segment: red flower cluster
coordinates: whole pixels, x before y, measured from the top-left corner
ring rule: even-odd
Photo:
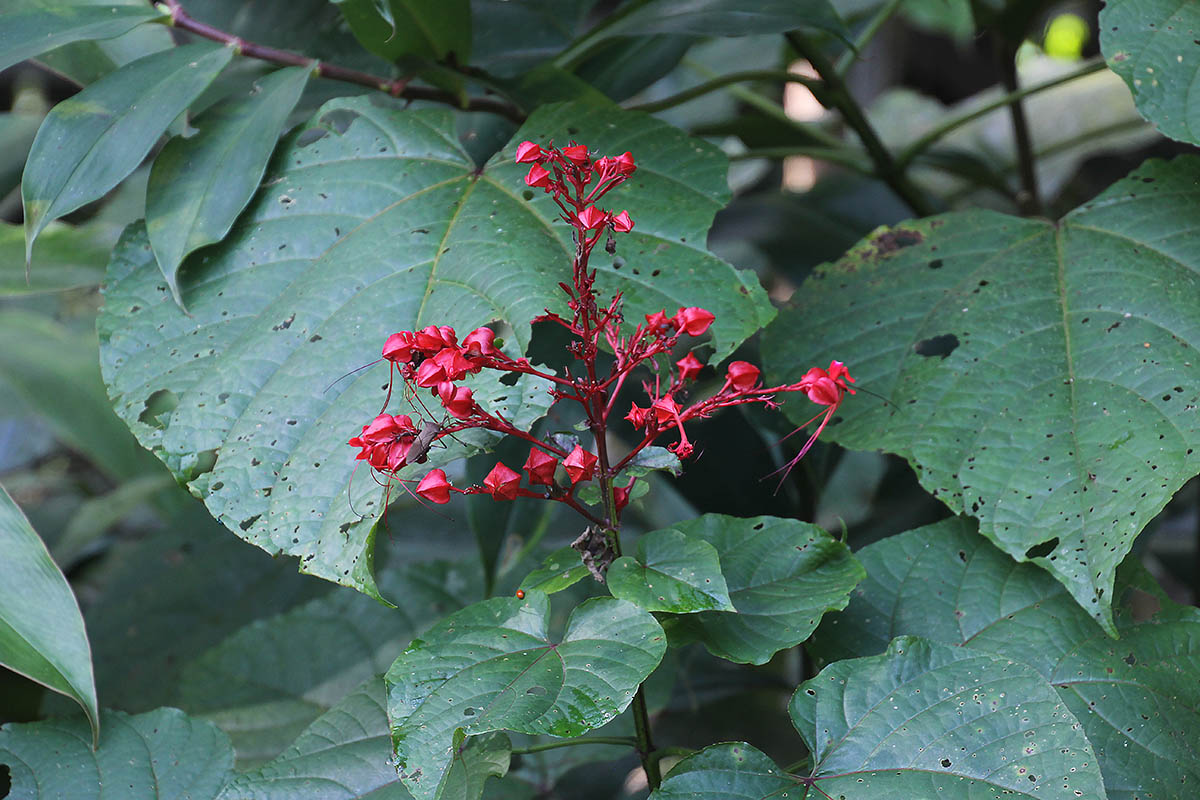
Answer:
[[[525,184],[545,190],[562,211],[560,218],[573,229],[576,246],[571,283],[559,283],[569,299],[570,319],[549,311],[533,320],[560,324],[575,338],[569,350],[584,365],[577,373],[568,368],[562,376],[542,373],[523,358],[514,359],[501,352],[491,328],[479,327],[459,342],[453,328],[429,326],[418,332],[402,331],[388,337],[381,353],[414,392],[427,388],[446,410],[445,423],[423,422],[419,429],[407,415],[380,414],[349,442],[375,471],[391,476],[408,464],[425,462],[430,446],[441,438],[469,428],[482,428],[526,440],[532,446],[519,472],[499,462],[477,486],[453,487],[442,469],[432,469],[416,484],[416,494],[434,503],[447,503],[451,493],[487,494],[498,500],[532,497],[565,502],[596,525],[615,527],[637,479],[617,487],[616,478],[647,446],[672,429],[679,439],[667,447],[682,459],[694,453],[684,426],[688,421],[709,416],[719,408],[753,402],[775,407],[777,393],[800,391],[824,408],[810,423],[825,416],[796,459],[807,453],[854,382],[842,363],[833,361],[828,370],[813,367],[797,384],[761,387],[759,368],[742,360],[728,364],[722,386],[714,393],[689,405],[681,405],[685,384],[696,381],[706,364],[691,350],[662,371],[657,358],[674,353],[682,338],[706,335],[716,318],[712,312],[698,307],[682,307],[669,317],[665,309],[649,315],[627,335],[622,335],[621,295],[617,293],[603,309],[598,305],[588,258],[602,237],[608,235],[606,250],[615,252],[614,233],[629,233],[635,226],[627,211],[617,213],[598,207],[598,201],[637,170],[632,153],[594,159],[585,146],[573,143],[563,148],[526,141],[517,146],[516,162],[531,164]],[[551,383],[553,398],[581,404],[594,439],[595,452],[576,442],[563,447],[561,439],[545,440],[483,409],[459,380],[485,369],[536,376]],[[649,400],[645,408],[633,403],[624,417],[643,437],[615,464],[606,450],[606,434],[616,400],[632,370],[649,363],[658,377],[642,383]],[[605,510],[595,513],[576,498],[579,485],[598,480]],[[614,357],[603,375],[598,360],[602,340]]]

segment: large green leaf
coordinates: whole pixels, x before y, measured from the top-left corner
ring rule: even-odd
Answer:
[[[142,800],[214,800],[230,775],[233,754],[226,736],[212,724],[191,719],[177,709],[163,708],[136,716],[106,711],[101,718],[103,728],[99,748],[93,751],[85,722],[77,718],[52,720],[25,724],[11,724],[0,728],[0,765],[6,765],[11,773],[12,787],[8,800],[47,800],[54,797],[75,800],[105,800],[114,796]]]
[[[789,706],[792,720],[812,753],[813,765],[807,778],[827,796],[844,796],[862,800],[940,796],[995,800],[1004,797],[1057,800],[1106,797],[1095,753],[1075,717],[1045,679],[1028,666],[990,654],[949,646],[916,637],[901,637],[893,641],[884,655],[838,662],[798,688]]]
[[[501,730],[570,737],[600,726],[628,707],[639,685],[659,663],[666,649],[665,635],[653,617],[628,602],[611,598],[594,598],[574,609],[561,643],[550,643],[547,632],[550,608],[547,595],[530,591],[524,600],[499,597],[470,606],[442,621],[404,651],[388,671],[388,710],[394,745],[404,783],[414,797],[428,799],[445,796],[445,782],[462,737]]]
[[[105,39],[75,41],[39,55],[36,60],[58,74],[82,87],[93,83],[114,70],[141,57],[175,46],[170,29],[167,25],[146,25],[137,26],[125,34]],[[50,11],[57,11],[66,7],[94,7],[134,6],[141,10],[146,5],[139,0],[19,0],[23,8],[37,8]]]
[[[286,119],[299,100],[312,71],[304,66],[280,69],[262,78],[240,96],[220,102],[195,121],[200,132],[190,138],[174,137],[155,160],[146,190],[146,227],[157,261],[177,302],[181,302],[175,273],[185,257],[194,250],[224,238],[257,189]]]
[[[699,640],[716,656],[740,663],[763,664],[780,650],[796,645],[808,638],[825,612],[844,608],[855,585],[865,576],[847,547],[816,526],[794,520],[766,517],[745,519],[709,513],[697,519],[675,525],[673,529],[690,538],[705,541],[715,547],[735,612],[705,612],[671,618],[669,628],[673,641]]]
[[[967,520],[954,519],[894,536],[865,548],[858,554],[869,575],[845,611],[827,618],[813,639],[813,650],[826,660],[876,654],[893,635],[912,634],[1020,660],[1045,677],[1076,716],[1096,750],[1110,800],[1152,797],[1162,800],[1189,800],[1200,777],[1200,680],[1200,610],[1178,606],[1139,587],[1145,581],[1123,565],[1118,590],[1117,621],[1120,641],[1114,641],[1075,603],[1062,585],[1031,564],[1017,564],[979,535]]]
[[[1200,145],[1200,61],[1196,43],[1200,36],[1200,5],[1176,0],[1109,0],[1101,10],[1099,24],[1101,49],[1110,68],[1124,79],[1129,86],[1139,111],[1166,136]]]
[[[613,200],[627,206],[638,227],[623,242],[612,265],[595,259],[601,291],[624,291],[627,318],[663,308],[706,304],[718,316],[711,333],[720,358],[774,313],[753,276],[744,276],[703,249],[710,218],[727,198],[724,159],[716,150],[644,115],[563,105],[541,110],[480,173],[458,145],[448,111],[394,112],[359,98],[328,103],[313,130],[295,136],[277,153],[276,166],[226,242],[190,259],[180,281],[191,318],[174,306],[142,232],[130,229],[110,263],[105,308],[100,318],[102,366],[119,414],[232,531],[271,552],[299,555],[305,571],[374,593],[370,572],[371,532],[384,492],[362,469],[352,482],[354,459],[345,442],[380,409],[386,365],[329,386],[343,373],[377,358],[384,338],[396,330],[448,323],[462,333],[495,319],[511,324],[517,347],[527,345],[532,317],[564,305],[558,283],[568,272],[569,232],[549,198],[521,192],[524,169],[512,163],[515,143],[527,138],[585,141],[603,153],[634,149],[642,167]],[[540,387],[524,380],[511,388],[480,375],[475,385],[477,400],[522,426],[541,416],[551,399]],[[453,448],[431,452],[430,466],[464,452]],[[474,448],[490,440],[459,435]]]
[[[668,529],[649,533],[638,539],[636,557],[624,556],[615,560],[606,572],[606,581],[613,596],[627,600],[647,610],[677,613],[691,613],[703,611],[734,611],[716,548],[702,539],[689,537],[677,530]]]
[[[650,800],[724,800],[731,797],[740,800],[767,800],[771,798],[805,797],[805,791],[798,778],[787,774],[763,753],[750,745],[740,742],[712,745],[685,759],[672,768],[660,788],[651,794]],[[868,800],[868,798],[853,795],[854,800]]]
[[[78,702],[90,719],[93,740],[99,736],[99,713],[89,645],[80,610],[69,585],[38,535],[4,488],[0,486],[0,550],[4,555],[0,565],[0,664]]]
[[[308,725],[339,702],[362,681],[384,672],[411,637],[436,619],[463,606],[466,600],[445,587],[467,585],[462,574],[445,563],[423,563],[400,569],[386,569],[381,574],[381,587],[388,595],[404,599],[394,610],[360,594],[343,588],[274,617],[253,622],[187,665],[180,676],[179,704],[191,714],[213,721],[231,737],[240,767],[274,758]],[[387,725],[383,721],[379,735],[387,736]]]
[[[119,36],[146,22],[162,19],[167,15],[151,6],[114,5],[108,6],[69,5],[55,8],[24,8],[0,13],[0,70],[44,52],[72,42],[88,39],[106,39]]]
[[[1112,633],[1111,600],[1115,570],[1139,532],[1185,481],[1200,471],[1199,381],[1193,378],[1200,360],[1200,240],[1189,235],[1200,209],[1200,158],[1180,157],[1171,162],[1151,161],[1057,224],[980,211],[952,214],[878,231],[834,264],[818,268],[797,293],[794,305],[766,334],[763,354],[774,379],[794,380],[815,364],[844,360],[861,385],[887,397],[887,402],[865,395],[849,398],[825,435],[850,448],[879,448],[903,455],[917,468],[922,484],[953,509],[979,518],[982,533],[1019,561],[1033,559],[1065,584],[1079,603]],[[795,419],[809,410],[800,403]]]
[[[26,260],[30,260],[33,243],[46,224],[104,195],[137,167],[172,121],[181,114],[233,57],[233,49],[208,43],[196,43],[145,56],[114,72],[54,107],[42,123],[31,149],[22,182],[26,238]]]
[[[554,551],[545,558],[540,566],[524,577],[519,585],[520,590],[535,590],[548,594],[553,594],[568,588],[589,575],[589,571],[581,560],[580,553],[571,547],[567,546]]]

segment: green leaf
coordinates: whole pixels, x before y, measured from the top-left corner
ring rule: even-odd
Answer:
[[[128,480],[111,491],[84,501],[71,516],[61,535],[52,545],[54,561],[69,571],[89,552],[96,552],[98,542],[109,530],[134,511],[150,502],[155,496],[165,491],[179,491],[171,475],[164,470],[156,469],[151,473]]]
[[[447,774],[460,736],[505,730],[573,737],[607,722],[629,706],[639,685],[659,663],[667,646],[661,628],[650,615],[629,603],[611,598],[593,598],[574,609],[561,644],[551,644],[546,633],[550,609],[547,595],[530,591],[524,600],[498,597],[469,607],[443,620],[406,650],[387,671],[388,709],[395,749],[405,786],[420,800],[444,796]]]
[[[545,558],[541,566],[531,572],[521,581],[519,588],[527,592],[535,590],[549,595],[566,589],[588,576],[589,572],[586,566],[582,563],[580,553],[568,545],[555,551]]]
[[[521,76],[554,57],[587,28],[588,13],[596,4],[591,0],[472,0],[471,11],[474,26],[472,63],[499,77],[510,78]]]
[[[121,797],[151,800],[213,800],[230,775],[233,755],[226,736],[212,724],[191,719],[178,709],[163,708],[135,716],[113,711],[104,711],[99,748],[93,751],[83,719],[57,719],[25,724],[9,724],[0,729],[0,764],[10,769],[12,785],[10,800],[39,800],[43,798],[70,798],[74,800],[101,800],[119,792]]]
[[[311,73],[310,67],[298,66],[278,70],[256,81],[251,89],[241,96],[221,101],[194,122],[200,132],[190,138],[174,137],[156,158],[150,174],[146,198],[146,226],[157,261],[177,303],[182,304],[175,273],[186,256],[195,250],[224,238],[257,189],[284,124],[306,86]]]
[[[1200,243],[1188,235],[1200,210],[1200,159],[1182,156],[1169,163],[1153,160],[1056,224],[981,211],[956,213],[878,231],[836,263],[818,268],[797,293],[795,303],[766,334],[762,350],[773,382],[795,380],[811,366],[842,360],[862,386],[887,397],[888,402],[863,394],[848,398],[825,435],[849,448],[887,450],[905,456],[917,470],[923,485],[954,510],[978,517],[983,534],[1017,560],[1033,560],[1063,582],[1082,606],[1113,633],[1110,604],[1115,571],[1138,533],[1184,482],[1200,471],[1200,420],[1192,409],[1200,400],[1200,383],[1192,378],[1200,364],[1200,316],[1193,298],[1200,296]],[[788,408],[798,421],[809,409],[800,404]]]
[[[1196,86],[1200,78],[1200,62],[1197,58],[1197,34],[1200,30],[1200,6],[1169,0],[1109,0],[1102,9],[1099,17],[1100,45],[1109,67],[1128,83],[1139,111],[1165,135],[1178,140],[1200,145],[1200,103],[1196,99]]]
[[[766,800],[770,798],[805,797],[804,789],[797,778],[786,773],[764,754],[749,744],[739,742],[713,745],[681,761],[671,769],[660,787],[651,794],[649,800],[723,800],[736,797],[740,800]],[[853,800],[870,800],[855,794]]]
[[[914,637],[894,639],[885,655],[837,662],[798,688],[789,706],[792,720],[810,750],[814,763],[808,779],[825,794],[860,799],[903,797],[1024,798],[1046,800],[1073,800],[1106,797],[1095,755],[1077,720],[1046,680],[1030,667],[985,653],[945,645]]]
[[[1031,564],[1017,564],[981,536],[967,519],[952,519],[894,536],[865,548],[858,554],[869,575],[845,611],[825,620],[812,640],[812,650],[826,660],[878,653],[892,636],[911,634],[1023,661],[1052,683],[1096,749],[1110,800],[1135,800],[1140,797],[1191,800],[1200,770],[1193,755],[1200,748],[1200,610],[1173,604],[1141,587],[1153,585],[1123,565],[1117,592],[1117,624],[1121,639],[1115,642],[1076,604],[1062,585]]]
[[[714,149],[642,114],[567,106],[543,108],[480,173],[459,146],[449,111],[390,111],[353,97],[329,103],[309,131],[292,136],[279,152],[263,186],[226,241],[191,260],[181,278],[191,317],[183,315],[171,300],[143,233],[131,228],[118,246],[107,275],[106,304],[99,320],[103,369],[118,413],[230,530],[270,552],[301,556],[303,570],[371,593],[371,532],[385,493],[355,462],[346,441],[379,411],[388,368],[382,365],[335,383],[340,376],[377,358],[384,339],[393,331],[446,323],[462,333],[497,319],[513,327],[511,356],[528,343],[530,320],[549,308],[566,310],[559,281],[569,273],[569,230],[553,221],[560,212],[548,198],[523,199],[523,170],[512,161],[516,143],[527,138],[577,138],[604,153],[637,149],[640,169],[618,194],[639,226],[622,241],[620,269],[595,260],[601,292],[624,291],[627,318],[664,308],[705,304],[718,316],[711,333],[720,358],[774,314],[754,276],[740,273],[704,250],[706,228],[727,197],[724,158]],[[480,375],[472,385],[479,402],[523,427],[544,413],[552,399],[535,380],[508,386]],[[494,443],[491,437],[456,434],[468,447],[434,448],[426,468]],[[405,411],[397,389],[393,412]]]
[[[613,596],[633,603],[647,610],[686,614],[704,611],[734,611],[716,549],[706,541],[689,537],[677,530],[668,529],[648,533],[637,541],[637,558],[623,556],[612,563],[606,575],[607,584]]]
[[[634,457],[622,471],[622,474],[637,477],[659,470],[666,471],[677,477],[682,473],[682,465],[678,456],[673,452],[664,447],[654,446],[648,446],[637,453]]]
[[[0,550],[4,555],[0,573],[0,664],[78,702],[86,713],[91,724],[92,742],[99,739],[99,714],[88,639],[79,607],[69,585],[40,538],[5,489],[0,486]]]
[[[471,51],[471,3],[466,0],[339,0],[334,0],[358,40],[370,51],[390,61],[395,61],[404,56],[414,56],[439,61],[450,59],[461,65],[469,64]]]
[[[310,601],[284,613],[249,624],[184,667],[179,682],[180,703],[188,712],[216,723],[231,737],[240,769],[275,757],[320,715],[334,707],[361,682],[384,671],[413,636],[437,618],[464,606],[466,599],[443,587],[468,583],[461,572],[444,563],[425,563],[381,572],[381,586],[389,595],[404,599],[401,606],[392,610],[361,594],[342,589]],[[384,743],[382,760],[388,760],[388,745]],[[382,722],[380,736],[387,736],[386,722]]]
[[[406,800],[411,797],[401,784],[399,776],[392,762],[383,680],[372,676],[314,722],[278,757],[254,770],[236,775],[221,795],[221,800],[324,800],[331,797],[347,800],[374,798],[392,800]]]
[[[27,282],[24,269],[24,235],[21,225],[0,222],[0,297],[12,297],[100,284],[104,276],[104,270],[112,243],[106,232],[90,225],[75,227],[54,223],[47,226],[40,236],[36,252],[38,269],[32,272]]]
[[[93,6],[72,5],[53,8],[24,8],[0,14],[0,70],[50,50],[75,41],[91,39],[106,39],[119,36],[146,22],[164,19],[167,15],[150,6],[114,5]]]
[[[34,241],[46,224],[104,195],[137,167],[172,121],[181,114],[232,58],[233,49],[208,43],[195,43],[143,57],[110,74],[54,107],[43,121],[31,149],[22,182],[26,238],[26,263],[30,260]]]
[[[800,28],[819,28],[844,39],[849,39],[849,33],[829,0],[761,0],[749,6],[742,0],[652,0],[636,7],[631,13],[620,15],[602,28],[602,37],[623,36],[643,36],[649,34],[688,34],[700,36],[742,36],[764,33],[776,34]]]
[[[778,651],[805,641],[826,611],[844,608],[854,587],[865,575],[847,547],[816,526],[794,520],[765,517],[745,519],[709,513],[693,521],[674,525],[674,529],[691,538],[705,541],[715,547],[736,613],[709,612],[672,618],[668,627],[673,643],[699,639],[713,655],[740,663],[764,664]]]

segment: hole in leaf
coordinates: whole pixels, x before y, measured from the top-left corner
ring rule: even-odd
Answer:
[[[547,689],[542,686],[532,686],[526,690],[526,695],[537,695],[539,696],[547,694]]]
[[[944,359],[950,355],[960,344],[959,339],[953,334],[944,334],[917,342],[913,348],[916,354],[927,357],[939,356]]]
[[[1044,557],[1048,555],[1056,549],[1059,543],[1058,536],[1031,547],[1025,553],[1026,558],[1035,558]]]
[[[175,393],[167,389],[161,389],[153,392],[144,402],[144,408],[138,418],[139,422],[161,429],[165,428],[165,424],[161,421],[160,417],[171,412],[177,407],[179,398]]]

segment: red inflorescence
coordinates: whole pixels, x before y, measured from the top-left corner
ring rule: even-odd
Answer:
[[[615,252],[614,233],[629,233],[635,224],[627,210],[614,213],[597,205],[604,196],[635,173],[637,166],[632,153],[593,158],[587,147],[574,142],[563,148],[527,141],[516,146],[515,162],[530,165],[524,183],[547,193],[561,211],[560,219],[573,229],[576,246],[570,282],[559,283],[567,296],[568,318],[548,310],[533,321],[558,323],[575,338],[569,351],[586,366],[581,376],[548,374],[533,367],[526,359],[505,356],[492,328],[478,327],[459,340],[453,327],[430,325],[419,331],[400,331],[387,337],[381,354],[411,390],[427,389],[445,409],[444,422],[415,424],[409,416],[381,413],[348,442],[375,471],[392,477],[409,463],[423,463],[434,441],[474,427],[524,439],[532,446],[522,468],[529,489],[522,487],[522,475],[499,461],[479,485],[456,489],[441,468],[428,471],[416,485],[415,495],[434,503],[447,503],[452,492],[489,495],[497,501],[529,496],[567,503],[593,522],[613,527],[630,499],[637,477],[620,487],[614,481],[639,453],[666,433],[677,432],[679,439],[667,447],[682,459],[695,451],[684,427],[690,420],[708,417],[719,408],[755,402],[774,408],[776,394],[799,391],[824,409],[808,422],[822,421],[787,470],[812,447],[854,381],[842,363],[833,360],[828,369],[812,368],[797,383],[763,388],[759,368],[746,361],[731,361],[719,390],[703,399],[681,406],[684,384],[695,381],[706,364],[691,350],[674,363],[668,375],[643,384],[647,397],[645,408],[633,402],[624,417],[642,437],[620,461],[610,463],[604,442],[616,398],[633,369],[650,363],[657,374],[658,356],[674,353],[682,338],[704,336],[716,321],[714,313],[697,306],[681,307],[669,317],[665,309],[645,315],[645,322],[622,336],[621,294],[600,307],[594,285],[596,274],[588,265],[591,253],[602,237],[608,236],[606,250]],[[562,447],[562,439],[546,440],[481,407],[462,380],[485,369],[536,376],[551,383],[553,397],[581,403],[597,443],[595,453],[578,442]],[[608,495],[599,517],[576,499],[578,485],[598,479]],[[607,374],[600,374],[597,360],[602,342],[614,356]],[[555,475],[561,463],[568,481],[562,484]]]

